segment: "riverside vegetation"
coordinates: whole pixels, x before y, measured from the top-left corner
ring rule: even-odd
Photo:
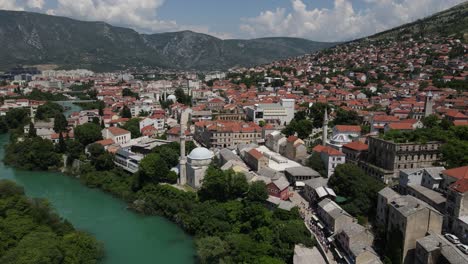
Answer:
[[[62,219],[50,208],[49,203],[45,200],[36,198],[32,199],[25,196],[23,188],[8,180],[0,180],[0,263],[5,264],[22,264],[37,263],[60,264],[98,263],[103,256],[102,245],[96,241],[93,237],[85,233],[75,230],[73,226],[67,221]]]
[[[310,247],[315,245],[296,208],[286,211],[268,208],[265,202],[268,196],[266,186],[263,182],[248,183],[244,175],[229,171],[223,171],[216,167],[216,162],[209,168],[202,186],[198,192],[185,192],[170,186],[177,181],[177,174],[169,170],[178,163],[179,143],[173,143],[156,148],[141,161],[139,172],[132,175],[114,166],[112,154],[107,153],[100,144],[89,144],[101,139],[99,124],[89,123],[75,128],[75,141],[61,137],[58,144],[54,145],[49,140],[41,139],[33,133],[22,135],[20,129],[13,130],[10,143],[6,148],[5,162],[15,167],[33,170],[59,169],[63,166],[62,155],[68,155],[68,163],[78,158],[83,164],[78,171],[68,168],[70,172],[76,174],[84,184],[92,188],[97,188],[110,193],[128,202],[131,209],[144,214],[164,216],[176,223],[195,238],[199,262],[204,263],[292,263],[294,244],[302,244]],[[188,151],[195,147],[192,142],[187,144]],[[26,117],[23,125],[29,122]],[[89,154],[85,154],[85,145]]]

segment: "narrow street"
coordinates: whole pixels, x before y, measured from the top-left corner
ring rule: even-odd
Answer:
[[[319,247],[321,248],[321,251],[326,253],[327,262],[332,264],[337,263],[329,247],[325,236],[320,228],[318,228],[313,220],[313,216],[314,214],[311,209],[308,202],[301,196],[297,190],[289,190],[293,194],[290,198],[291,202],[297,206],[298,206],[301,216],[304,220],[306,226],[315,238]]]

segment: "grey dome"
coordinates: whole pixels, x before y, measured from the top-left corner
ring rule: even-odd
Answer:
[[[193,160],[205,160],[212,159],[214,155],[211,151],[206,148],[202,147],[198,147],[194,149],[193,149],[187,157]]]

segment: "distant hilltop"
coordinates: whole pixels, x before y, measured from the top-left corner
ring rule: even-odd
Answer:
[[[318,42],[297,38],[264,38],[248,40],[222,40],[209,35],[188,31],[154,34],[140,34],[132,29],[117,27],[101,22],[85,22],[63,17],[52,16],[38,13],[10,11],[0,11],[0,69],[5,70],[20,64],[25,65],[52,64],[64,69],[77,68],[85,68],[97,71],[105,71],[123,69],[134,67],[153,67],[189,70],[224,70],[236,66],[252,66],[286,58],[311,53],[335,45],[335,43]]]

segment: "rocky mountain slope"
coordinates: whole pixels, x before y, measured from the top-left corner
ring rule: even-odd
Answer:
[[[275,60],[310,53],[334,45],[334,43],[317,42],[295,38],[267,38],[247,40],[222,40],[208,35],[187,31],[147,35],[139,33],[131,29],[117,27],[101,22],[86,22],[60,17],[28,12],[0,11],[0,69],[5,69],[17,65],[55,64],[62,68],[87,68],[95,70],[109,70],[143,66],[179,69],[212,70],[221,70],[236,66],[247,66],[261,64]]]

